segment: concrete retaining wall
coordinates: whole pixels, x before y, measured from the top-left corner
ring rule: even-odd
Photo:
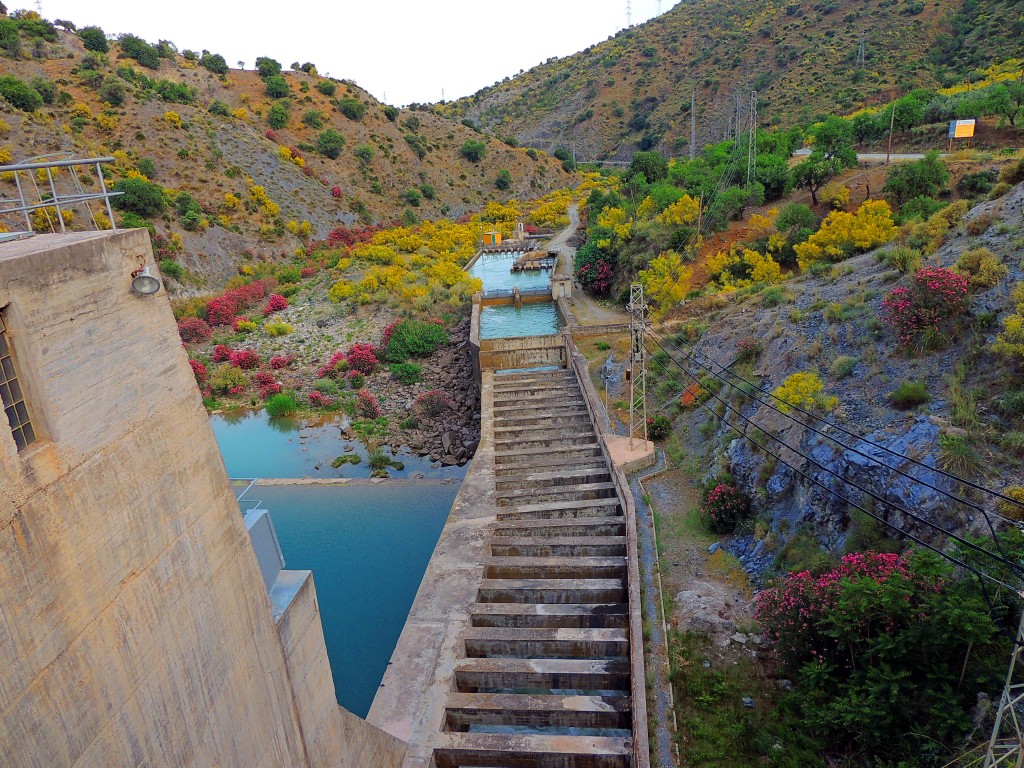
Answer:
[[[501,370],[534,367],[556,366],[565,367],[566,363],[565,343],[561,335],[542,336],[500,339],[482,339],[479,344],[479,364],[482,370]]]

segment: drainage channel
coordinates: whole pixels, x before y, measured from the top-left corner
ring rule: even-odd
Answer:
[[[489,535],[489,553],[462,641],[462,657],[455,662],[454,687],[445,704],[445,732],[432,753],[437,768],[461,768],[470,766],[560,768],[629,768],[633,762],[626,521],[613,479],[574,373],[566,369],[506,372],[494,375],[494,455],[496,520]]]

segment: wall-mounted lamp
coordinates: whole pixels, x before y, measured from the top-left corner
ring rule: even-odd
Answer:
[[[151,296],[158,292],[160,288],[160,280],[156,277],[150,274],[148,264],[132,273],[132,277],[131,290],[138,295],[143,296]]]

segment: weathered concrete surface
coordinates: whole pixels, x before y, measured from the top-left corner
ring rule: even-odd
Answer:
[[[605,440],[613,465],[621,469],[628,474],[640,471],[654,465],[656,461],[655,445],[652,441],[639,440],[617,435],[606,435]]]
[[[164,294],[144,299],[130,293],[130,271],[154,260],[145,230],[132,231],[44,236],[0,245],[0,298],[39,441],[19,454],[6,425],[0,426],[0,764],[7,768],[122,766],[334,768],[399,764],[392,751],[379,762],[350,761],[324,649],[312,582],[295,584],[274,613]]]

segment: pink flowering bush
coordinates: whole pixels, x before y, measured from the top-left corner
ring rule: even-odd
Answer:
[[[295,361],[295,354],[290,353],[285,355],[280,355],[271,357],[269,364],[272,369],[279,370],[289,366]]]
[[[179,335],[183,342],[190,343],[203,343],[212,339],[212,330],[207,322],[199,318],[185,317],[178,322],[178,329]]]
[[[259,392],[261,399],[265,401],[274,395],[282,393],[282,385],[275,381],[271,381],[271,382],[264,384],[259,387]]]
[[[753,337],[745,337],[738,340],[736,344],[737,361],[742,362],[746,362],[755,360],[760,356],[763,351],[763,345],[760,339]]]
[[[342,189],[336,185],[331,188],[331,193],[332,197],[337,198],[341,198],[343,195]]]
[[[1000,635],[973,580],[955,581],[951,569],[938,557],[922,550],[901,554],[870,552],[846,554],[839,564],[817,576],[806,570],[786,575],[756,597],[756,616],[762,627],[764,641],[779,659],[782,674],[796,681],[793,701],[802,723],[838,753],[851,750],[886,758],[886,763],[956,743],[971,725],[970,711],[978,692],[992,690],[1000,684],[1006,643]]]
[[[365,375],[369,375],[376,371],[378,364],[378,360],[374,348],[371,344],[363,343],[357,343],[352,346],[346,355],[348,365],[351,369],[359,372]]]
[[[258,385],[263,386],[275,383],[276,379],[273,374],[268,371],[258,371],[254,377],[255,381]]]
[[[927,348],[937,347],[943,338],[941,328],[944,323],[966,312],[969,304],[968,289],[969,281],[967,277],[942,267],[923,267],[916,272],[909,287],[898,287],[891,291],[881,303],[880,318],[895,334],[901,346],[908,347],[920,342]]]
[[[232,350],[227,345],[219,344],[214,347],[212,355],[212,361],[216,363],[230,361],[232,353]]]
[[[232,352],[230,356],[230,363],[236,367],[243,369],[252,369],[258,367],[261,361],[259,355],[255,351],[242,349]]]
[[[356,408],[356,412],[359,417],[374,419],[381,417],[381,409],[374,395],[364,389],[357,392]]]
[[[328,362],[318,369],[317,378],[329,378],[334,379],[348,370],[349,365],[344,353],[339,351],[332,355]]]
[[[202,387],[207,378],[207,368],[200,361],[190,358],[189,363],[198,384]]]
[[[702,513],[707,526],[714,533],[730,533],[734,531],[739,523],[749,518],[750,514],[750,503],[748,498],[739,490],[731,485],[719,482],[708,491],[702,509]]]
[[[274,294],[269,297],[269,299],[263,310],[264,318],[275,312],[287,309],[289,305],[287,298],[280,294]]]
[[[318,268],[314,266],[300,268],[300,274],[301,278],[305,279],[313,276],[317,274]]]
[[[318,391],[313,391],[308,394],[307,399],[310,406],[318,408],[328,408],[333,406],[335,401],[331,398]]]

